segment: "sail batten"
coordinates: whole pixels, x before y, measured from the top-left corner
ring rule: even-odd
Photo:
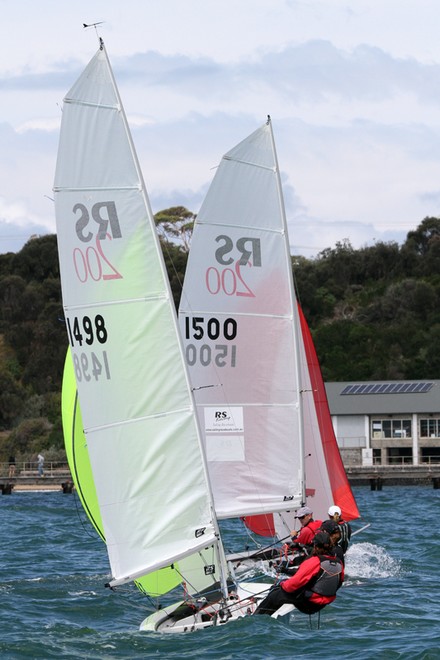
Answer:
[[[162,418],[163,417],[171,417],[175,415],[179,415],[183,414],[192,413],[194,408],[189,407],[188,408],[175,410],[170,410],[159,412],[149,416],[137,418],[132,418],[115,422],[112,424],[98,426],[94,427],[84,428],[85,433],[88,434],[103,430],[110,429],[129,424],[134,424],[145,421]]]
[[[63,102],[68,105],[74,105],[78,106],[94,108],[102,110],[110,110],[120,112],[122,108],[118,105],[111,105],[100,103],[95,103],[91,102],[81,101],[67,97],[65,97]]]
[[[133,186],[118,186],[96,187],[98,186],[90,187],[84,187],[86,186],[78,187],[54,187],[53,190],[55,192],[101,192],[124,191],[132,190],[140,192],[142,188],[138,185]]]
[[[140,298],[125,299],[100,302],[94,302],[90,304],[65,305],[63,307],[66,312],[84,309],[88,309],[94,307],[105,307],[109,305],[121,305],[142,303],[142,304],[155,301],[162,301],[166,303],[169,301],[169,295],[166,293],[156,293]]]
[[[250,312],[234,312],[234,315],[237,316],[249,317],[260,318],[283,319],[291,321],[293,320],[293,314],[266,314]],[[180,313],[183,314],[209,314],[211,310],[207,309],[191,309],[181,308]],[[220,316],[227,316],[231,313],[228,310],[216,312]]]
[[[251,229],[249,228],[257,229],[263,233],[263,232],[278,234],[284,237],[284,230],[275,228],[267,227],[253,227],[249,225],[241,224],[235,221],[234,226],[238,229]],[[212,222],[208,223],[197,219],[198,226],[208,225],[211,227],[221,227],[225,225],[225,223],[219,222]]]
[[[277,172],[277,168],[273,166],[267,166],[254,162],[248,161],[241,159],[230,157],[232,156],[225,155],[224,158],[225,161],[229,161],[249,166],[263,169],[268,170],[275,173]]]

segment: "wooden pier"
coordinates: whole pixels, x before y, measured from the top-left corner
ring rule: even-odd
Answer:
[[[6,476],[0,477],[0,493],[6,495],[16,492],[31,491],[61,491],[64,493],[72,493],[74,489],[73,481],[69,469],[54,469],[40,477],[37,470],[22,471],[17,476],[9,477]]]
[[[346,466],[346,471],[350,484],[354,486],[365,485],[370,486],[371,490],[380,490],[384,487],[399,485],[422,485],[431,486],[435,489],[440,489],[440,464],[428,464],[416,466],[400,464],[398,465],[377,465],[368,467],[358,466]],[[0,494],[11,494],[15,492],[32,491],[61,491],[65,493],[72,493],[74,489],[73,481],[69,470],[64,468],[47,471],[43,477],[38,476],[38,470],[23,470],[15,477],[0,476]]]
[[[435,489],[440,489],[440,464],[427,464],[416,466],[404,464],[397,465],[377,465],[369,467],[353,466],[346,466],[346,470],[349,481],[351,485],[370,485],[371,490],[382,490],[383,486],[404,485],[430,485]]]

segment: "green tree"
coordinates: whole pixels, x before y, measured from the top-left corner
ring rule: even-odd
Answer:
[[[170,241],[178,244],[181,250],[188,254],[189,251],[191,238],[196,215],[182,206],[177,206],[166,209],[156,213],[154,217],[159,234],[164,241]]]
[[[3,368],[0,368],[0,430],[8,429],[12,427],[14,423],[19,419],[22,413],[25,401],[25,391],[21,384],[15,380],[13,376]]]
[[[432,217],[426,217],[415,231],[411,231],[407,234],[407,238],[403,247],[406,250],[412,251],[422,257],[426,255],[431,248],[433,243],[440,241],[440,218]]]

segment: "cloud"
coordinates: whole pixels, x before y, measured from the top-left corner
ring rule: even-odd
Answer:
[[[271,50],[267,45],[254,50],[250,55],[220,61],[206,55],[166,54],[154,51],[118,56],[112,61],[154,211],[181,203],[196,213],[222,155],[272,115],[283,182],[287,214],[293,246],[303,246],[308,256],[347,238],[357,247],[374,240],[400,240],[426,216],[438,213],[440,170],[440,134],[437,105],[440,100],[440,66],[434,63],[423,63],[412,57],[396,57],[376,46],[363,44],[344,49],[325,39],[312,39],[303,43],[286,42]],[[47,199],[51,192],[56,155],[61,100],[84,66],[76,58],[67,58],[34,72],[28,66],[22,73],[0,77],[0,102],[5,123],[0,125],[0,178],[4,212],[0,217],[8,228],[30,226],[54,230],[53,209]]]
[[[33,118],[17,126],[15,130],[17,134],[21,134],[26,133],[33,131],[54,132],[59,130],[61,117],[57,119],[41,118]]]

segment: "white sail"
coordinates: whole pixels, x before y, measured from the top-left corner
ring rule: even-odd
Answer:
[[[179,314],[180,323],[191,380],[194,389],[206,451],[217,516],[223,518],[279,511],[300,506],[304,501],[304,464],[302,440],[301,389],[297,329],[297,307],[293,287],[291,261],[280,179],[270,120],[223,157],[198,216],[193,235]]]
[[[65,98],[54,187],[63,302],[88,448],[112,572],[112,584],[118,584],[167,565],[215,542],[217,530],[191,391],[189,385],[171,295],[153,219],[125,116],[104,46],[100,49]]]

